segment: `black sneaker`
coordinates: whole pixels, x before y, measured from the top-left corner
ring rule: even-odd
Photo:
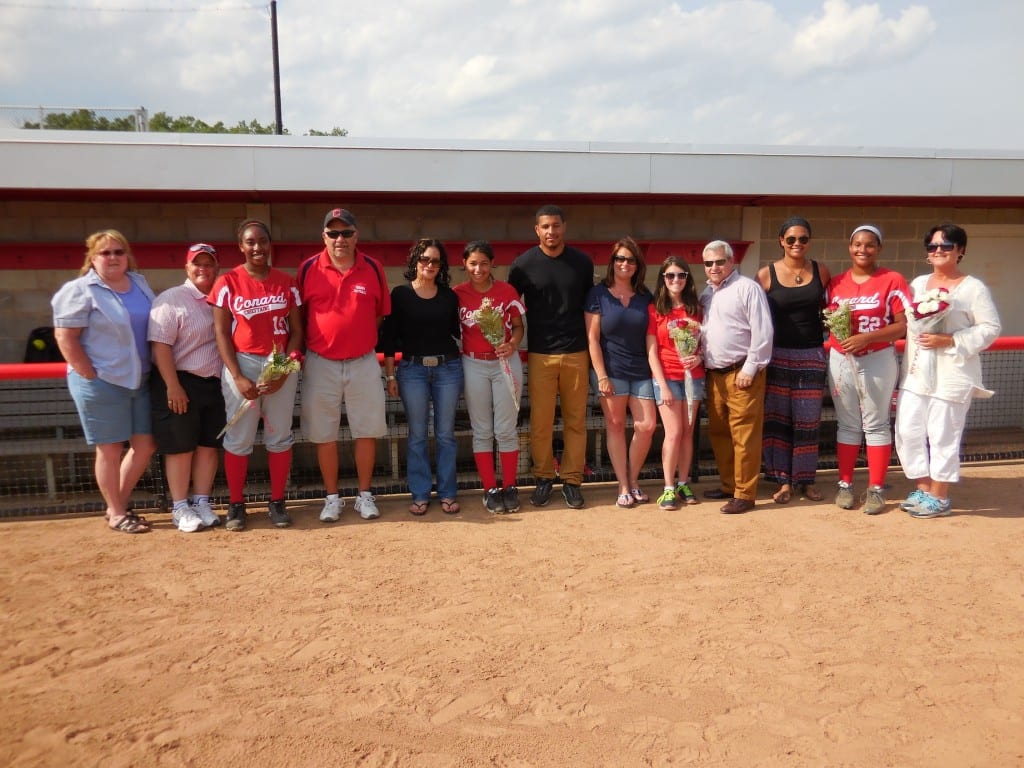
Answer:
[[[520,504],[518,488],[514,486],[511,486],[504,489],[503,494],[503,505],[507,513],[514,513],[520,511]]]
[[[554,480],[549,478],[538,478],[536,485],[530,500],[533,506],[541,507],[545,506],[549,503],[552,493]]]
[[[585,504],[581,491],[580,485],[575,484],[563,483],[562,490],[563,496],[567,505],[571,508],[576,509],[584,508]]]
[[[497,488],[491,488],[484,493],[483,503],[488,512],[492,514],[505,514],[505,509],[504,502],[501,490]]]
[[[269,516],[272,523],[275,527],[282,528],[289,527],[292,522],[290,517],[285,510],[285,503],[283,499],[269,502]]]
[[[242,531],[246,528],[247,516],[246,508],[244,502],[237,502],[229,505],[225,528],[230,531]]]

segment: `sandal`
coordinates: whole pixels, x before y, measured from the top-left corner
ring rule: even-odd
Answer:
[[[149,532],[150,528],[147,522],[143,519],[137,516],[130,514],[126,514],[120,518],[118,522],[114,525],[108,525],[111,531],[133,534],[137,534]]]
[[[409,506],[408,511],[415,516],[422,516],[426,514],[429,506],[429,501],[413,501]]]
[[[647,503],[650,501],[650,497],[639,487],[635,487],[631,489],[630,493],[637,504]]]
[[[809,500],[817,502],[824,500],[824,496],[821,491],[820,492],[814,484],[798,486],[801,490],[803,495]]]
[[[790,502],[792,498],[792,492],[788,489],[779,489],[772,497],[775,503],[780,504],[786,504]]]
[[[451,515],[458,514],[460,511],[460,507],[458,503],[455,499],[442,499],[440,503],[443,513]]]
[[[629,492],[618,495],[616,505],[621,508],[632,508],[636,502],[633,495]]]

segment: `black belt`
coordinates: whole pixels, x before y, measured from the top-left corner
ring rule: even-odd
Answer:
[[[743,366],[745,361],[741,362],[738,362],[728,366],[720,368],[709,368],[705,370],[712,373],[725,375],[741,369]]]
[[[442,365],[455,359],[452,355],[415,356],[411,355],[403,355],[403,359],[413,364],[419,364],[428,367],[435,367]]]

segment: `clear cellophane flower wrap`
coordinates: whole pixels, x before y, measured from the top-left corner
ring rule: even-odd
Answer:
[[[493,304],[490,298],[484,298],[479,309],[474,312],[475,321],[482,334],[495,350],[506,341],[506,327],[503,315]],[[509,362],[507,358],[498,358],[516,409],[520,408],[520,397],[517,385]]]
[[[825,325],[838,342],[842,342],[854,335],[853,327],[852,308],[850,302],[846,300],[838,300],[823,311]],[[844,352],[844,357],[860,401],[863,402],[866,396],[859,374],[859,369],[853,354]],[[833,398],[837,398],[841,381],[836,377],[835,382],[835,388],[832,393]]]
[[[927,289],[916,301],[911,302],[907,316],[909,330],[915,337],[922,334],[941,332],[945,315],[951,306],[948,300],[949,291],[944,288]],[[926,395],[933,393],[936,385],[936,349],[923,349],[919,344],[915,343],[908,373],[919,378],[927,389]]]
[[[671,321],[668,330],[669,336],[673,343],[681,363],[685,358],[693,356],[699,347],[700,325],[697,321],[688,318],[681,321]],[[688,423],[692,424],[696,414],[692,413],[695,400],[692,374],[690,369],[684,367],[684,383],[687,405],[687,415]]]
[[[275,343],[272,351],[267,357],[256,382],[257,386],[269,384],[301,369],[303,354],[297,350],[287,355],[279,351]],[[255,400],[245,400],[236,410],[217,437],[221,437],[235,424],[239,421],[244,413],[254,406]]]

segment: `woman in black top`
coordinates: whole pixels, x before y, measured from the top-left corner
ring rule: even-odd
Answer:
[[[818,458],[820,415],[825,382],[826,360],[823,344],[822,309],[830,276],[828,268],[806,257],[811,236],[811,225],[802,217],[790,217],[779,229],[779,242],[784,255],[758,272],[758,281],[766,291],[774,325],[773,355],[767,371],[763,436],[763,466],[766,479],[776,481],[779,487],[772,497],[776,503],[785,504],[791,500],[793,491],[802,489],[806,499],[822,501],[823,495],[814,485]]]
[[[445,246],[438,240],[424,238],[416,242],[411,249],[405,277],[410,283],[396,286],[391,293],[392,310],[381,328],[388,395],[401,397],[408,425],[407,472],[412,501],[408,510],[415,515],[424,515],[428,509],[433,478],[429,456],[428,420],[432,404],[437,466],[437,491],[443,511],[449,514],[458,514],[456,464],[457,448],[454,427],[457,404],[463,389],[463,369],[457,342],[460,332],[457,296],[449,286],[449,267]],[[395,352],[402,354],[396,373]]]

